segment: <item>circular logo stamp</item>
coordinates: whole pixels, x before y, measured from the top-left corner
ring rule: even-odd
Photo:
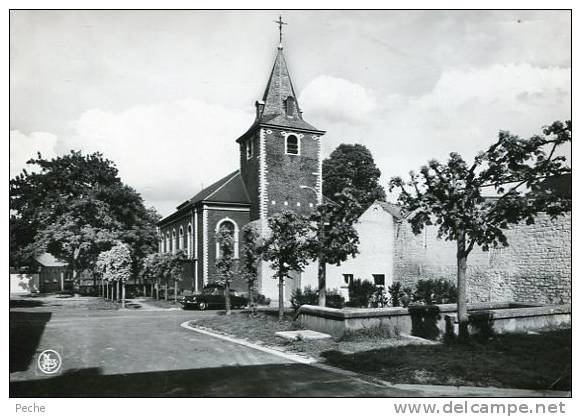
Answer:
[[[54,374],[59,371],[62,363],[61,356],[55,350],[47,349],[40,353],[37,363],[39,370],[45,374]]]

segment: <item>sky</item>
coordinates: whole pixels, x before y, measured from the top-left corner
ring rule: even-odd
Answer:
[[[381,182],[386,188],[391,176],[403,176],[434,158],[444,161],[450,152],[458,152],[468,160],[495,141],[500,129],[528,137],[553,121],[571,119],[571,28],[569,11],[106,11],[10,11],[10,176],[18,174],[39,150],[46,159],[77,149],[87,153],[99,151],[116,163],[122,180],[140,193],[147,204],[165,216],[198,191],[238,168],[238,149],[235,141],[254,122],[254,102],[262,96],[278,48],[278,26],[273,22],[281,13],[285,21],[283,46],[304,119],[326,133],[322,141],[325,157],[341,143],[362,143],[370,149],[382,173]]]

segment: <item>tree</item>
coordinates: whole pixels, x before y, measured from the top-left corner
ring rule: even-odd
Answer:
[[[219,255],[216,260],[215,264],[219,277],[219,283],[224,286],[224,290],[226,315],[231,315],[230,288],[230,284],[232,283],[234,264],[234,239],[231,231],[224,227],[221,227],[216,234],[216,239],[218,243],[219,251]]]
[[[325,200],[322,204],[318,205],[316,210],[309,218],[311,230],[306,246],[309,259],[318,260],[318,302],[320,306],[326,306],[326,264],[334,264],[338,266],[350,256],[355,256],[358,252],[359,237],[353,225],[357,220],[360,207],[358,202],[346,187],[342,192],[335,195],[335,201]]]
[[[143,261],[143,266],[141,270],[141,277],[145,282],[149,282],[152,286],[151,295],[153,299],[154,295],[154,287],[156,296],[155,294],[156,299],[159,299],[159,287],[160,279],[162,275],[162,269],[163,265],[160,259],[162,254],[158,253],[153,253],[145,257]]]
[[[288,210],[283,210],[268,219],[268,224],[271,234],[266,240],[264,246],[263,258],[271,263],[271,266],[275,273],[272,278],[278,279],[279,293],[279,320],[282,320],[284,315],[284,287],[285,279],[292,279],[289,272],[294,271],[302,272],[308,261],[308,256],[305,245],[305,236],[307,236],[309,229],[309,223],[292,211]]]
[[[259,240],[259,234],[251,224],[247,224],[242,229],[241,262],[241,273],[248,285],[249,304],[253,309],[254,314],[256,311],[256,306],[254,297],[256,290],[256,284],[258,277],[258,267],[261,256],[261,249],[258,242]]]
[[[131,276],[132,259],[130,250],[128,246],[118,241],[109,251],[102,252],[98,255],[97,268],[102,274],[103,278],[108,281],[115,282],[117,298],[118,300],[121,293],[121,298],[122,308],[125,308],[125,285]],[[121,284],[121,291],[119,291],[119,287]]]
[[[457,274],[459,334],[463,340],[468,337],[468,323],[466,291],[466,273],[468,256],[476,244],[486,251],[491,247],[509,246],[504,232],[510,225],[524,221],[528,224],[533,224],[538,213],[543,212],[555,217],[571,209],[571,201],[541,185],[547,179],[571,173],[571,168],[565,165],[566,157],[556,155],[556,148],[572,140],[571,122],[556,122],[543,129],[543,134],[524,139],[504,131],[499,132],[498,140],[485,151],[478,154],[471,165],[467,164],[458,153],[452,153],[445,165],[433,159],[420,169],[420,173],[411,172],[409,182],[397,177],[391,178],[390,189],[400,189],[399,201],[407,213],[414,233],[419,233],[426,225],[437,225],[439,238],[457,242]],[[495,199],[482,196],[482,189],[493,189],[496,195]]]
[[[364,145],[356,144],[340,144],[331,154],[328,158],[323,161],[322,171],[324,180],[323,183],[323,194],[332,200],[337,193],[341,193],[343,189],[348,188],[360,205],[357,215],[362,214],[375,200],[385,200],[386,195],[383,187],[379,184],[379,180],[381,173],[375,164],[372,154]]]
[[[114,163],[99,153],[84,155],[80,152],[72,151],[68,154],[47,160],[40,156],[27,162],[34,168],[30,173],[26,170],[10,181],[11,238],[10,259],[17,264],[25,264],[40,253],[47,251],[70,264],[76,274],[77,269],[93,269],[99,253],[108,249],[118,240],[128,244],[133,254],[133,272],[137,271],[140,260],[148,254],[155,252],[157,243],[155,224],[159,218],[153,209],[146,209],[140,195],[121,181]]]

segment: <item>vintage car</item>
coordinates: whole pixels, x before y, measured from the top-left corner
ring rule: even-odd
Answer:
[[[200,292],[196,292],[189,295],[184,295],[178,299],[181,304],[182,304],[184,309],[192,308],[196,308],[203,310],[210,308],[225,308],[225,304],[224,287],[218,284],[209,284]],[[240,308],[248,306],[248,299],[231,288],[230,293],[230,300],[231,308]]]

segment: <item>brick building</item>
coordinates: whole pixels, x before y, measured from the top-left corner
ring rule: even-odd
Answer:
[[[235,242],[235,254],[237,258],[240,248],[239,236],[241,228],[251,222],[260,231],[265,231],[266,219],[282,209],[291,209],[300,214],[308,214],[322,197],[322,186],[321,175],[322,167],[321,138],[324,133],[304,120],[287,67],[282,45],[279,45],[271,72],[262,99],[255,102],[256,116],[251,127],[236,140],[240,155],[240,168],[217,181],[177,207],[176,211],[158,222],[159,252],[185,251],[190,261],[187,266],[182,288],[200,290],[205,285],[218,279],[215,267],[216,260],[219,255],[215,235],[222,226],[232,230]],[[268,266],[263,263],[260,267],[259,289],[267,296],[277,298],[277,288]],[[294,287],[302,286],[307,281],[298,274],[287,283],[286,299]],[[232,286],[243,290],[247,284],[235,279]],[[303,274],[316,279],[316,272],[310,267]]]

